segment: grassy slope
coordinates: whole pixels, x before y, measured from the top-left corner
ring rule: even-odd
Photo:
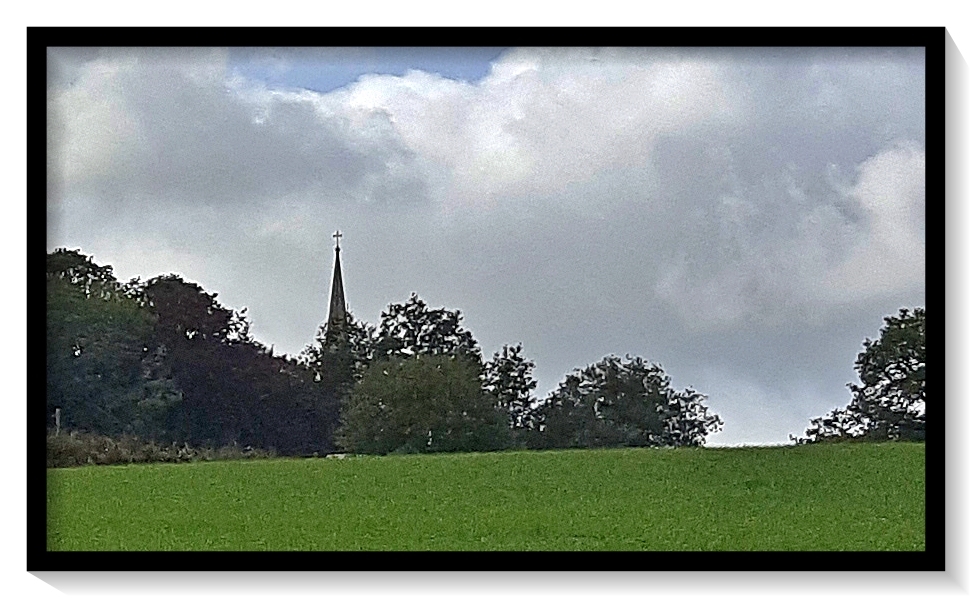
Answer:
[[[373,457],[369,458],[248,461],[76,468],[48,471],[48,544],[52,550],[767,550],[924,550],[924,444],[901,443],[730,449],[635,449]]]

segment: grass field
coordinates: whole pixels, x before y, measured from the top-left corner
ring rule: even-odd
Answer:
[[[784,550],[925,550],[924,444],[888,443],[718,449],[629,449],[300,459],[93,467],[48,470],[48,548],[52,550]]]

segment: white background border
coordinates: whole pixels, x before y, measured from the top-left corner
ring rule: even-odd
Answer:
[[[968,200],[968,93],[969,19],[956,2],[929,1],[901,4],[823,0],[811,3],[755,2],[675,2],[632,10],[633,1],[600,0],[583,9],[566,2],[495,1],[461,7],[456,1],[386,1],[334,4],[279,0],[273,3],[172,1],[160,5],[130,2],[23,2],[4,9],[1,40],[7,75],[12,80],[3,99],[3,188],[2,241],[10,278],[3,297],[7,334],[0,351],[7,408],[2,433],[8,487],[3,499],[3,539],[0,545],[0,575],[8,595],[29,596],[81,595],[158,596],[450,596],[583,596],[673,594],[681,596],[908,596],[972,596],[969,562],[970,521],[968,516],[970,459],[967,342],[972,332],[962,306],[970,304],[967,289],[969,243],[962,238],[970,229]],[[947,72],[950,82],[962,77],[963,94],[949,90],[948,102],[959,101],[965,110],[948,116],[947,249],[946,270],[948,457],[948,574],[883,573],[487,573],[42,573],[36,576],[26,572],[26,318],[26,292],[16,283],[26,280],[26,26],[194,26],[907,26],[946,26],[965,63]],[[696,565],[719,558],[711,553]],[[33,207],[34,218],[43,212]]]

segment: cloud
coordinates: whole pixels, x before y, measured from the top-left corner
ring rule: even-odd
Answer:
[[[721,80],[722,73],[702,61],[621,50],[529,49],[507,52],[493,66],[489,75],[473,85],[418,71],[410,71],[404,76],[369,76],[333,95],[332,109],[380,110],[387,113],[403,143],[448,174],[439,189],[448,208],[453,202],[466,208],[491,207],[498,201],[522,201],[527,196],[556,194],[573,184],[582,183],[606,169],[646,164],[652,142],[658,135],[729,114],[734,107]]]
[[[695,328],[729,327],[757,318],[762,321],[785,321],[797,313],[809,316],[828,308],[878,296],[897,296],[924,288],[924,154],[915,143],[906,143],[879,152],[855,167],[858,177],[851,186],[834,179],[830,170],[802,172],[787,167],[776,173],[771,169],[756,181],[741,181],[730,157],[722,161],[701,151],[705,164],[687,159],[695,177],[675,179],[672,192],[682,200],[667,214],[666,221],[677,222],[681,235],[672,241],[668,266],[658,279],[655,290],[659,298],[668,302],[688,325]]]
[[[866,224],[848,257],[840,266],[828,273],[826,283],[827,293],[846,300],[924,288],[925,262],[925,154],[922,148],[913,143],[903,143],[876,155],[859,165],[857,183],[845,193],[866,213]]]
[[[177,52],[132,50],[112,53],[81,65],[71,85],[53,91],[50,109],[57,166],[52,174],[61,178],[61,188],[109,202],[140,201],[229,206],[277,201],[298,192],[336,202],[361,195],[378,202],[405,191],[412,196],[424,193],[422,181],[413,174],[414,155],[401,146],[383,114],[375,111],[356,121],[321,113],[316,93],[275,92],[245,86],[227,75],[225,51]]]

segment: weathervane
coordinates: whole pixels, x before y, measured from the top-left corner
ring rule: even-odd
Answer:
[[[339,242],[340,244],[340,239],[343,235],[341,234],[339,230],[338,229],[332,236],[336,241],[336,249],[340,249]]]

